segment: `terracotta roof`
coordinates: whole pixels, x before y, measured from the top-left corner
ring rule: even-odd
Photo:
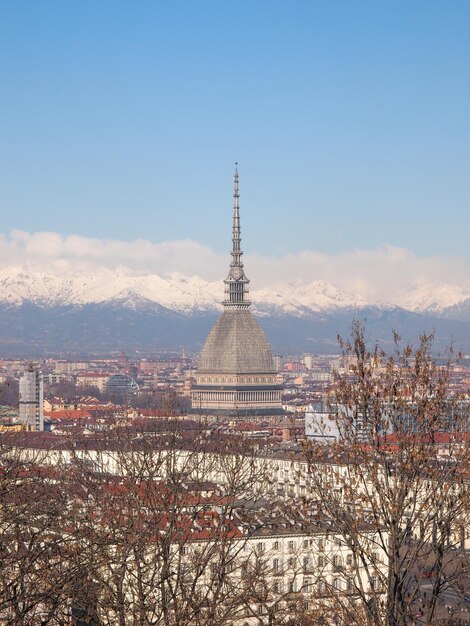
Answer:
[[[91,417],[91,413],[87,410],[66,410],[48,411],[44,411],[44,416],[54,419],[79,419]]]

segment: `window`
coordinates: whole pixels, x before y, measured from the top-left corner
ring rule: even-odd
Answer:
[[[348,567],[352,567],[353,565],[353,556],[352,554],[348,554],[346,558],[346,562]]]
[[[216,563],[211,563],[210,569],[212,574],[215,575],[218,573],[218,564]]]
[[[261,554],[264,552],[265,546],[263,542],[261,542],[257,544],[256,548],[258,553]]]
[[[319,568],[323,568],[325,564],[323,556],[319,556],[318,559],[318,566]]]
[[[306,593],[310,593],[312,590],[312,584],[310,579],[306,578],[303,582],[303,591]]]
[[[325,539],[321,538],[319,539],[318,540],[318,549],[320,550],[324,550],[324,540]]]
[[[288,588],[289,593],[293,593],[297,590],[296,589],[295,581],[289,581]]]
[[[376,576],[372,576],[370,580],[370,585],[371,589],[376,590],[378,585],[378,581]]]
[[[348,592],[352,592],[354,588],[353,578],[348,578],[347,581],[347,590]]]
[[[274,541],[273,546],[273,550],[279,550],[280,546],[279,541]]]
[[[320,593],[324,593],[325,589],[325,581],[321,580],[319,580],[317,584],[318,592]]]
[[[303,542],[303,547],[304,549],[308,548],[309,544],[309,543],[308,539],[304,539]]]
[[[259,604],[257,608],[257,611],[259,615],[263,614],[263,605],[261,604]]]
[[[288,543],[288,547],[289,551],[294,551],[295,547],[295,542],[293,541],[289,541]]]
[[[334,578],[333,581],[333,585],[334,589],[339,590],[341,587],[340,580],[338,578]]]
[[[333,556],[333,566],[337,569],[341,568],[342,566],[342,559],[340,555],[337,554]]]
[[[273,559],[273,571],[277,572],[278,570],[279,572],[280,566],[279,559],[275,558],[277,559]]]
[[[293,568],[295,565],[295,559],[292,557],[290,557],[287,562],[287,565],[289,568]]]
[[[303,568],[304,570],[308,570],[310,566],[310,558],[306,556],[306,557],[303,558]]]

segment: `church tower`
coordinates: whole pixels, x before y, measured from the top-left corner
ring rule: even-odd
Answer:
[[[236,169],[234,180],[234,197],[231,262],[225,285],[224,310],[209,333],[202,351],[197,372],[196,383],[192,391],[192,411],[227,416],[265,416],[282,414],[281,387],[277,382],[277,374],[270,345],[263,331],[250,311],[250,302],[248,298],[248,287],[249,281],[245,274],[242,259],[239,202],[238,169]]]

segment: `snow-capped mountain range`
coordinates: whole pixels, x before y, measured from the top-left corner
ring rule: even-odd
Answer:
[[[118,350],[136,350],[150,354],[154,350],[179,350],[182,346],[198,352],[223,305],[224,286],[222,281],[208,282],[196,276],[170,275],[133,275],[126,269],[114,271],[103,268],[88,273],[78,272],[61,276],[57,271],[47,271],[31,265],[3,267],[0,271],[0,355],[42,355],[45,351],[57,354],[92,354]],[[422,332],[435,333],[437,350],[452,344],[465,354],[470,354],[470,292],[461,287],[442,284],[420,285],[397,296],[390,302],[371,302],[352,293],[348,293],[323,280],[307,284],[299,282],[281,283],[249,292],[254,310],[276,353],[315,351],[332,353],[338,350],[337,335],[348,337],[353,319],[364,321],[371,338],[386,346],[395,329],[405,341],[415,342]]]
[[[177,273],[161,276],[155,274],[135,276],[123,270],[100,269],[90,274],[79,273],[65,277],[30,266],[17,266],[0,269],[0,302],[16,306],[29,302],[42,307],[67,306],[119,302],[125,307],[134,308],[143,303],[154,303],[176,312],[187,314],[220,310],[223,297],[223,281],[208,282],[196,276],[185,276]],[[470,298],[470,290],[455,285],[435,284],[420,285],[399,295],[393,302],[379,302],[367,301],[361,296],[341,291],[329,282],[315,281],[308,284],[297,282],[282,283],[249,292],[254,312],[261,316],[288,315],[303,317],[312,313],[333,312],[341,309],[362,308],[369,306],[385,308],[398,307],[418,313],[442,314],[447,308],[460,305]]]

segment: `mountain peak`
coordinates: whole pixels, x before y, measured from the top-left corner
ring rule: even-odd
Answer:
[[[0,272],[0,301],[15,305],[30,302],[43,306],[95,304],[114,301],[125,302],[127,307],[138,307],[153,304],[181,313],[220,311],[223,298],[223,281],[209,282],[197,276],[187,276],[176,272],[163,275],[151,274],[133,274],[122,268],[115,271],[105,268],[99,268],[90,273],[79,272],[65,277],[53,272],[47,272],[32,265],[4,267]],[[316,280],[308,283],[296,280],[251,291],[254,311],[262,316],[287,314],[304,317],[312,313],[336,311],[342,309],[361,308],[372,304],[384,308],[398,306],[410,311],[440,314],[447,308],[457,305],[470,297],[470,291],[455,285],[437,284],[415,285],[411,291],[404,292],[394,303],[373,303],[356,294],[344,292],[328,281]]]

